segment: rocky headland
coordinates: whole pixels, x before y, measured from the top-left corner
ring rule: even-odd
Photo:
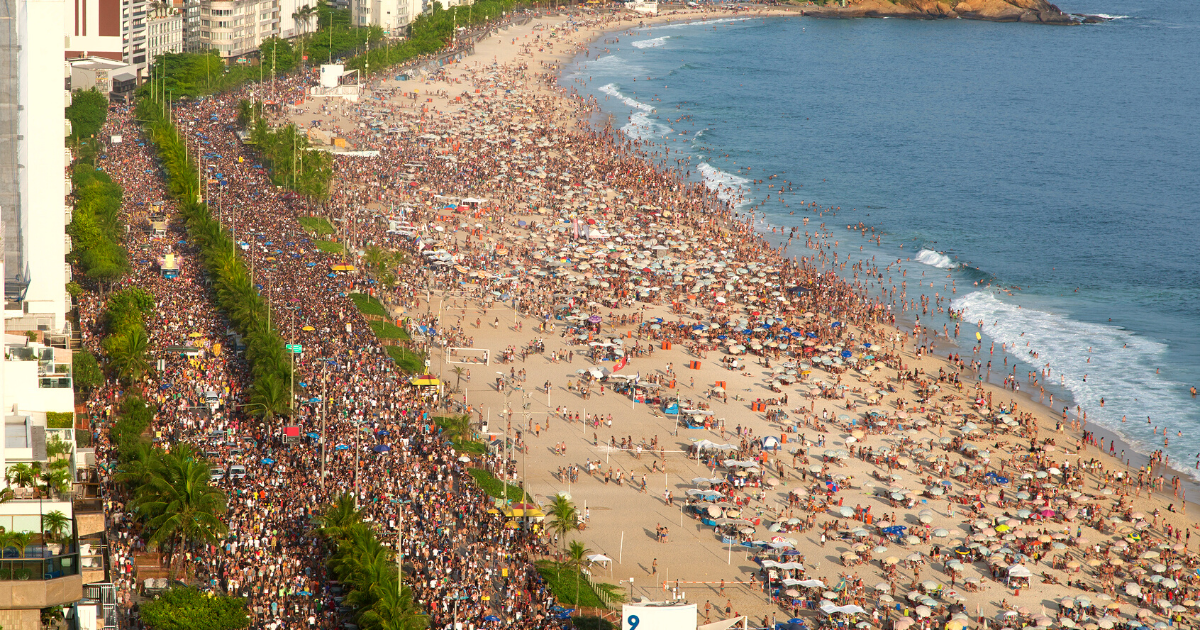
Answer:
[[[813,17],[838,18],[886,18],[923,19],[969,19],[1002,22],[1020,22],[1059,25],[1073,25],[1101,20],[1092,16],[1075,16],[1063,12],[1055,5],[1042,0],[846,0],[842,2],[829,2],[823,6],[812,4],[804,7],[802,14]]]

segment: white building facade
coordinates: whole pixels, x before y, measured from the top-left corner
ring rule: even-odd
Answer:
[[[64,0],[17,0],[16,25],[20,47],[17,53],[17,95],[9,93],[0,98],[17,99],[16,172],[17,204],[4,212],[6,290],[5,318],[14,320],[8,329],[37,330],[59,333],[64,331],[70,301],[65,284],[70,281],[70,269],[65,259],[68,247],[65,227],[69,221],[67,198],[71,191],[65,138],[70,132],[64,110],[70,101],[70,92],[66,89],[71,71],[64,58],[64,38],[46,35],[59,32],[64,19]]]
[[[200,41],[203,48],[215,50],[222,58],[231,59],[256,53],[263,41],[279,34],[281,18],[280,0],[206,0],[200,4]]]
[[[425,4],[424,0],[350,0],[350,5],[352,16],[352,24],[362,27],[373,26],[378,26],[390,37],[398,37],[406,35],[406,28],[423,11]]]

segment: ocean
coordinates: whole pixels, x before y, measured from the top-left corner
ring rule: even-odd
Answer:
[[[993,362],[992,381],[1012,371],[1028,393],[1027,373],[1050,369],[1041,379],[1059,411],[1067,403],[1144,454],[1163,447],[1173,463],[1200,474],[1200,403],[1187,390],[1200,384],[1200,93],[1200,4],[1165,1],[1072,0],[1059,6],[1069,13],[1103,14],[1115,19],[1101,24],[1070,27],[966,21],[840,20],[797,18],[718,19],[621,31],[598,41],[565,70],[561,84],[596,98],[619,130],[682,169],[756,215],[757,224],[814,233],[824,223],[843,260],[872,259],[881,268],[894,263],[887,282],[918,281],[926,295],[950,296],[964,314],[958,351],[969,361],[977,321],[984,322],[981,360]],[[878,244],[845,227],[859,222],[876,229]],[[921,322],[938,330],[955,325],[940,315]],[[808,254],[800,237],[788,252]]]

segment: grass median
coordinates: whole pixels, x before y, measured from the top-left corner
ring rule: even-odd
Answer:
[[[541,560],[536,563],[538,571],[556,598],[560,605],[576,607],[580,606],[592,608],[608,608],[606,606],[582,572],[574,569],[569,565],[548,560]],[[611,601],[620,601],[622,593],[621,588],[615,585],[597,582],[597,586],[605,591]]]
[[[477,468],[473,468],[469,472],[481,489],[494,498],[504,498],[504,489],[506,484],[502,481],[494,477],[489,471]],[[524,495],[523,488],[511,484],[507,484],[508,492],[507,498],[512,501],[520,501]]]

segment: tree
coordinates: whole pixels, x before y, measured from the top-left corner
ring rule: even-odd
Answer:
[[[148,484],[154,476],[156,468],[161,466],[160,458],[162,451],[147,442],[139,441],[127,452],[122,454],[124,460],[119,466],[115,481],[125,485],[132,490]]]
[[[121,334],[111,335],[105,342],[111,364],[115,369],[119,378],[128,383],[139,381],[151,368],[151,364],[147,354],[149,343],[149,339],[144,329],[139,327]]]
[[[395,579],[393,576],[386,588],[381,589],[378,599],[372,607],[362,612],[358,618],[359,625],[366,630],[420,630],[426,628],[429,622],[428,616],[422,612],[413,601],[410,588],[402,584],[395,588]]]
[[[89,392],[104,382],[103,373],[94,355],[86,349],[79,349],[74,352],[72,359],[72,374],[74,387],[77,391],[85,393]]]
[[[98,133],[105,123],[109,104],[107,97],[94,88],[86,91],[78,91],[73,94],[71,105],[65,109],[66,117],[71,121],[72,127],[71,138],[77,140],[91,137]]]
[[[456,377],[456,390],[461,390],[461,379],[465,372],[465,368],[462,366],[455,366],[452,371]]]
[[[564,563],[573,570],[576,577],[576,584],[575,605],[579,606],[579,577],[586,562],[586,557],[592,551],[578,540],[574,540],[569,544],[566,557]]]
[[[291,394],[282,377],[273,374],[261,376],[255,380],[251,388],[249,403],[246,406],[250,413],[258,417],[265,423],[269,424],[278,416],[291,416]]]
[[[44,534],[49,534],[49,540],[58,541],[63,539],[69,527],[70,520],[61,510],[55,510],[42,515],[42,527]]]
[[[206,463],[196,457],[193,449],[176,447],[175,451],[160,456],[152,477],[147,484],[139,488],[132,503],[144,520],[149,534],[148,543],[155,548],[170,544],[171,556],[188,549],[196,542],[215,543],[228,529],[220,518],[227,511],[226,496],[223,491],[210,485],[210,472]]]
[[[16,548],[20,558],[24,559],[26,556],[26,549],[32,542],[35,534],[28,532],[12,532],[8,537],[10,545]]]
[[[238,104],[238,114],[237,119],[238,123],[243,129],[247,128],[250,123],[253,119],[253,108],[251,102],[246,99],[241,99]]]
[[[244,599],[236,597],[216,596],[210,593],[204,593],[192,587],[175,587],[167,590],[154,600],[141,604],[141,618],[151,630],[236,630],[248,627],[250,623]]]
[[[547,529],[556,533],[559,537],[561,545],[566,546],[566,534],[579,529],[578,518],[578,511],[570,499],[561,494],[556,494],[545,514],[552,517]]]
[[[5,476],[6,482],[11,485],[15,485],[21,488],[26,488],[34,486],[37,482],[40,465],[36,468],[26,463],[21,462],[14,465],[9,468]]]
[[[361,521],[361,514],[357,508],[356,501],[352,494],[340,494],[334,502],[326,507],[320,516],[321,530],[322,534],[332,539],[337,540],[344,538],[347,534],[350,526]]]

